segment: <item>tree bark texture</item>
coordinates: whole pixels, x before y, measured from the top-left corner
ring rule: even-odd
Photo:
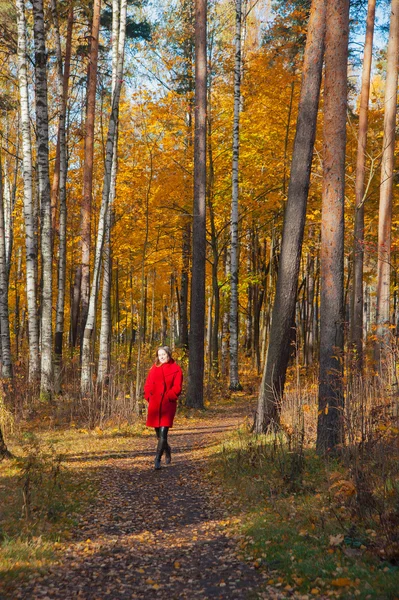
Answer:
[[[344,281],[344,211],[347,87],[347,70],[349,23],[349,0],[340,0],[333,3],[327,3],[325,67],[323,165],[322,210],[320,263],[321,283],[320,316],[320,361],[319,384],[319,411],[317,433],[317,452],[324,454],[334,449],[342,440],[343,398],[343,369]]]
[[[1,351],[2,377],[7,379],[12,377],[12,365],[9,320],[8,293],[8,277],[6,253],[6,240],[4,214],[3,179],[1,153],[0,154],[0,331]]]
[[[206,121],[207,99],[206,89],[207,85],[206,25],[207,21],[207,0],[196,0],[195,5],[195,124],[194,147],[194,183],[193,228],[192,271],[189,356],[187,406],[198,408],[203,408],[204,343],[205,307],[205,272],[206,250]]]
[[[355,201],[354,241],[353,262],[353,281],[352,304],[351,333],[351,342],[354,353],[355,364],[361,370],[363,361],[363,274],[364,252],[364,206],[365,176],[369,97],[370,93],[370,78],[372,62],[373,37],[374,33],[376,0],[368,0],[368,10],[362,74],[362,82],[360,99],[357,156],[356,168]]]
[[[90,256],[91,234],[91,218],[93,175],[94,153],[94,135],[97,81],[100,15],[101,11],[101,0],[94,0],[93,7],[93,16],[90,43],[90,53],[88,73],[87,104],[84,149],[83,184],[83,193],[81,213],[81,243],[82,255],[81,278],[81,332],[83,332],[85,327],[89,302],[90,290]]]
[[[99,384],[108,383],[111,359],[111,330],[112,326],[111,311],[112,260],[111,249],[112,209],[116,192],[117,156],[118,128],[115,137],[113,157],[111,173],[111,181],[109,205],[106,220],[106,227],[104,249],[103,276],[103,282],[101,306],[101,320],[99,349],[98,372],[97,380]],[[118,57],[119,33],[119,0],[113,0],[112,5],[112,93],[114,93],[115,88]]]
[[[190,253],[191,245],[191,224],[186,215],[182,218],[186,219],[183,226],[182,237],[182,265],[180,291],[179,306],[179,329],[180,333],[179,338],[179,345],[183,348],[188,348],[188,306],[189,284]]]
[[[66,278],[66,248],[67,226],[67,201],[66,194],[67,172],[66,114],[70,68],[73,24],[74,17],[73,8],[73,1],[71,0],[68,13],[68,19],[65,61],[63,65],[56,0],[52,0],[52,11],[57,43],[56,46],[58,74],[59,119],[58,132],[59,170],[59,195],[60,201],[59,216],[59,238],[57,286],[56,324],[54,350],[54,390],[57,395],[61,390],[62,357],[63,345]]]
[[[23,0],[16,0],[18,37],[18,77],[20,100],[20,111],[22,142],[23,188],[26,261],[26,288],[28,319],[29,351],[29,381],[34,381],[39,378],[40,366],[39,337],[39,329],[37,307],[36,285],[37,275],[37,252],[36,229],[34,209],[32,163],[32,156],[29,106],[26,50],[26,23]]]
[[[383,149],[382,153],[380,195],[378,229],[378,254],[377,277],[377,307],[376,311],[377,331],[376,357],[379,361],[383,360],[387,342],[389,338],[390,308],[391,231],[392,227],[392,210],[393,180],[397,102],[398,69],[399,35],[399,0],[392,0],[391,7],[391,17],[387,56],[387,68],[385,90],[385,103]]]
[[[313,0],[311,8],[305,52],[300,99],[299,103],[296,134],[294,144],[287,203],[285,211],[279,267],[268,348],[259,395],[255,429],[259,433],[278,426],[280,417],[280,406],[283,393],[290,352],[291,330],[293,325],[306,212],[316,128],[323,60],[326,12],[326,0]]]
[[[42,281],[41,316],[41,393],[44,399],[50,398],[53,390],[52,337],[52,254],[51,209],[49,169],[49,144],[48,121],[47,84],[47,58],[45,42],[45,29],[43,5],[43,0],[33,0],[35,63],[36,118],[37,136],[37,158],[39,182],[41,229]]]
[[[93,279],[91,286],[88,315],[84,332],[82,347],[81,392],[84,395],[89,393],[91,389],[91,340],[95,324],[96,308],[99,285],[102,256],[105,236],[106,223],[111,187],[113,157],[117,127],[118,113],[123,74],[123,67],[126,25],[127,0],[121,0],[120,11],[120,23],[118,53],[118,58],[115,87],[112,99],[112,107],[109,122],[106,146],[106,157],[102,199],[98,224]]]
[[[230,288],[230,304],[229,327],[230,338],[229,355],[230,360],[229,369],[230,379],[229,390],[241,390],[242,387],[239,380],[238,367],[238,344],[239,340],[238,321],[238,273],[239,269],[238,260],[239,245],[238,234],[239,206],[239,146],[241,90],[241,39],[242,17],[242,4],[241,0],[236,0],[235,7],[236,30],[235,35],[235,55],[234,78],[234,105],[233,128],[233,149],[232,172],[232,193],[231,216],[231,236],[230,263],[231,269]]]

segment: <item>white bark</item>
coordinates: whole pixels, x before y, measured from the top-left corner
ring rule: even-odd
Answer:
[[[106,380],[109,372],[110,361],[111,339],[111,290],[112,278],[111,245],[112,209],[115,197],[117,168],[117,142],[118,136],[116,130],[114,145],[111,174],[111,186],[110,191],[109,206],[106,219],[106,229],[104,247],[103,281],[101,311],[101,321],[99,350],[98,373],[97,379],[99,384]],[[114,94],[116,81],[118,57],[120,16],[119,13],[119,0],[113,0],[112,5],[112,93]]]
[[[23,198],[24,202],[25,241],[26,255],[26,287],[28,318],[29,348],[29,380],[33,381],[38,378],[40,362],[39,347],[39,334],[37,310],[36,285],[37,263],[37,249],[34,210],[31,143],[28,87],[26,53],[26,25],[23,0],[16,0],[18,37],[18,80],[19,86],[22,141],[23,178],[24,190]]]
[[[54,375],[54,388],[56,394],[60,393],[61,387],[62,354],[63,342],[66,274],[66,239],[67,217],[66,189],[67,171],[66,117],[66,106],[68,82],[68,75],[64,78],[63,63],[56,0],[52,0],[51,7],[54,25],[56,41],[57,67],[57,77],[59,113],[59,158],[60,162],[59,181],[60,218],[59,221],[59,246],[57,291],[55,346]],[[72,23],[68,23],[68,27],[72,27]]]
[[[106,156],[102,200],[99,217],[95,256],[93,279],[90,294],[88,314],[83,338],[82,349],[81,392],[85,394],[89,393],[91,389],[91,370],[90,366],[91,358],[91,340],[95,322],[97,297],[98,293],[102,257],[105,235],[107,215],[111,190],[112,168],[114,152],[114,144],[116,135],[119,104],[123,72],[124,47],[125,43],[126,19],[127,0],[121,0],[120,11],[120,23],[118,51],[117,73],[115,87],[112,100],[112,108],[109,123],[106,147]]]
[[[239,246],[238,242],[239,194],[239,140],[241,85],[241,39],[242,17],[242,0],[236,0],[236,22],[235,45],[234,90],[233,146],[232,177],[231,231],[231,283],[229,327],[230,331],[230,389],[234,390],[238,390],[242,389],[239,381],[238,370],[238,254]]]
[[[52,269],[51,214],[49,167],[48,103],[47,98],[47,58],[45,42],[45,30],[43,0],[33,0],[35,60],[35,74],[37,145],[37,163],[38,167],[41,220],[42,287],[41,340],[41,397],[46,400],[52,397],[53,386],[52,339]]]
[[[5,226],[4,217],[3,186],[3,179],[1,159],[0,154],[0,329],[1,351],[2,377],[7,378],[12,378],[11,349],[9,323],[8,296],[8,280],[7,271],[6,248]]]

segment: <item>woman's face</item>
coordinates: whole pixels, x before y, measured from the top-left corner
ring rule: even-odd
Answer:
[[[159,349],[158,352],[158,358],[161,364],[168,362],[169,358],[168,354],[163,349]]]

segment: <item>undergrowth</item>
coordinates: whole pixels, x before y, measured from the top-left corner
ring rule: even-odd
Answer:
[[[59,553],[69,538],[73,529],[78,523],[79,515],[93,500],[97,493],[98,479],[95,472],[87,472],[78,466],[69,464],[60,448],[69,446],[69,452],[77,450],[78,446],[71,446],[71,436],[64,432],[58,434],[58,438],[53,439],[51,435],[26,433],[12,444],[14,459],[1,461],[0,466],[0,596],[7,591],[15,579],[28,577],[30,573],[45,571],[56,561]]]
[[[222,482],[226,492],[226,503],[237,516],[240,556],[266,572],[266,581],[285,590],[287,597],[293,594],[298,598],[324,597],[393,600],[399,598],[399,562],[397,517],[399,513],[399,480],[396,453],[384,461],[384,469],[376,460],[376,454],[370,450],[365,461],[348,460],[348,456],[328,460],[320,458],[312,449],[305,449],[302,438],[282,433],[272,436],[254,436],[242,429],[222,445],[213,457],[212,477]]]

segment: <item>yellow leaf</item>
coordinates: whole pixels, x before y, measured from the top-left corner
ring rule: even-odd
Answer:
[[[339,578],[332,581],[331,584],[336,587],[346,587],[350,585],[351,585],[351,580],[348,578]]]

